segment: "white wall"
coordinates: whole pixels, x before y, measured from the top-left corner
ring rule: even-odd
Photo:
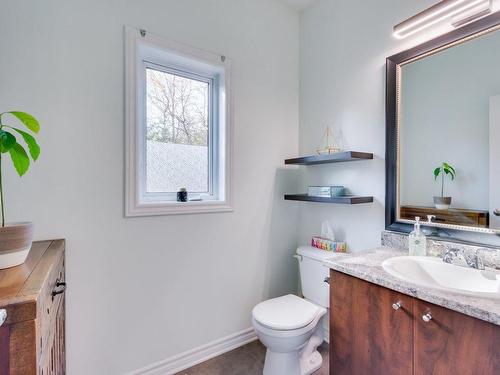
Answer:
[[[441,195],[441,178],[434,182],[433,170],[443,161],[451,164],[457,171],[456,179],[452,182],[449,177],[445,177],[445,196],[452,196],[452,206],[457,208],[489,210],[489,101],[491,96],[500,94],[500,76],[496,73],[500,64],[500,33],[493,33],[403,66],[402,71],[401,115],[400,137],[401,147],[401,204],[433,206],[433,196]]]
[[[343,184],[353,193],[363,195],[373,195],[375,200],[373,204],[350,206],[309,203],[302,205],[300,224],[300,243],[308,242],[311,235],[319,233],[322,220],[329,219],[335,226],[338,238],[345,239],[353,250],[377,246],[380,242],[380,232],[384,227],[385,159],[385,58],[395,53],[415,45],[432,35],[431,32],[403,40],[395,40],[392,35],[392,26],[433,4],[434,0],[416,1],[407,0],[349,1],[319,0],[314,7],[304,12],[301,18],[301,38],[300,115],[299,136],[301,154],[311,154],[320,144],[325,126],[342,129],[345,149],[374,152],[374,160],[361,162],[303,168],[302,191],[310,184]]]
[[[121,374],[250,327],[251,308],[260,300],[297,289],[296,262],[291,256],[296,246],[297,207],[281,200],[281,194],[294,186],[295,170],[281,170],[284,158],[298,153],[298,15],[283,5],[269,0],[89,0],[85,1],[65,0],[3,0],[0,15],[0,104],[1,110],[19,109],[31,112],[39,118],[42,128],[39,139],[43,152],[32,171],[20,181],[9,166],[5,177],[8,220],[34,220],[37,239],[62,237],[67,239],[67,330],[68,374]],[[167,38],[228,56],[234,61],[234,184],[235,210],[231,213],[124,219],[124,54],[123,25],[140,27]]]
[[[489,200],[490,222],[490,228],[495,228],[500,229],[500,217],[494,214],[495,210],[500,210],[500,194],[499,190],[500,182],[500,149],[499,145],[500,141],[500,95],[489,98],[489,132],[490,136],[489,159],[489,173],[490,177],[489,182]]]

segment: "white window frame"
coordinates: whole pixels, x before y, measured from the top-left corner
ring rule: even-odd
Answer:
[[[232,131],[230,78],[231,62],[228,58],[177,43],[131,27],[125,27],[125,81],[126,131],[125,212],[126,217],[232,211],[231,190],[231,171]],[[176,193],[152,193],[146,191],[146,97],[145,72],[148,67],[162,71],[177,74],[207,82],[211,91],[209,127],[209,194],[193,194],[202,201],[176,202]]]

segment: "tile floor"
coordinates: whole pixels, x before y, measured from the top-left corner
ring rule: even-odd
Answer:
[[[262,375],[262,371],[265,357],[265,347],[259,341],[255,341],[244,346],[231,351],[183,371],[180,372],[176,375]],[[329,369],[328,344],[324,343],[319,349],[323,359],[323,364],[321,369],[314,373],[314,375],[329,375]]]

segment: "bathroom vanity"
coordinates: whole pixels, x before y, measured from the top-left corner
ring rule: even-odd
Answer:
[[[66,373],[65,366],[65,268],[64,259],[65,243],[63,239],[50,241],[34,242],[25,263],[16,267],[0,270],[0,375],[62,375]]]
[[[332,253],[324,265],[330,269],[330,276],[324,280],[330,284],[330,373],[334,375],[413,375],[495,375],[500,374],[500,188],[500,155],[498,145],[500,138],[500,77],[497,73],[500,62],[500,12],[496,11],[473,22],[468,21],[450,32],[386,58],[386,162],[385,230],[382,240],[382,247],[345,255]],[[423,250],[418,257],[409,257],[408,235],[420,221],[427,239],[412,242]],[[400,234],[398,239],[384,239],[388,232]],[[359,237],[365,235],[360,227]]]
[[[421,287],[397,278],[385,272],[381,265],[386,259],[407,255],[407,252],[387,247],[335,258],[325,263],[330,269],[330,374],[456,374],[500,374],[500,299],[477,297],[444,290]]]
[[[325,263],[330,269],[330,374],[418,374],[489,375],[500,374],[500,219],[498,179],[500,167],[497,143],[500,132],[500,80],[494,81],[485,66],[499,66],[500,12],[496,12],[386,59],[386,232],[381,235],[384,247],[332,259]],[[408,236],[394,236],[389,233],[411,233],[418,216],[424,219],[428,257],[408,257]],[[459,176],[455,181],[455,169],[448,162],[456,166]],[[445,190],[445,174],[454,177],[448,180]],[[477,72],[486,73],[481,81]],[[483,191],[466,191],[466,187]],[[474,67],[481,62],[481,68]]]

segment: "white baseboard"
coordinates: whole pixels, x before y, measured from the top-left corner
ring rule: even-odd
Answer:
[[[256,340],[257,337],[252,327],[244,330],[185,352],[179,354],[131,372],[126,375],[171,375],[232,350]]]

